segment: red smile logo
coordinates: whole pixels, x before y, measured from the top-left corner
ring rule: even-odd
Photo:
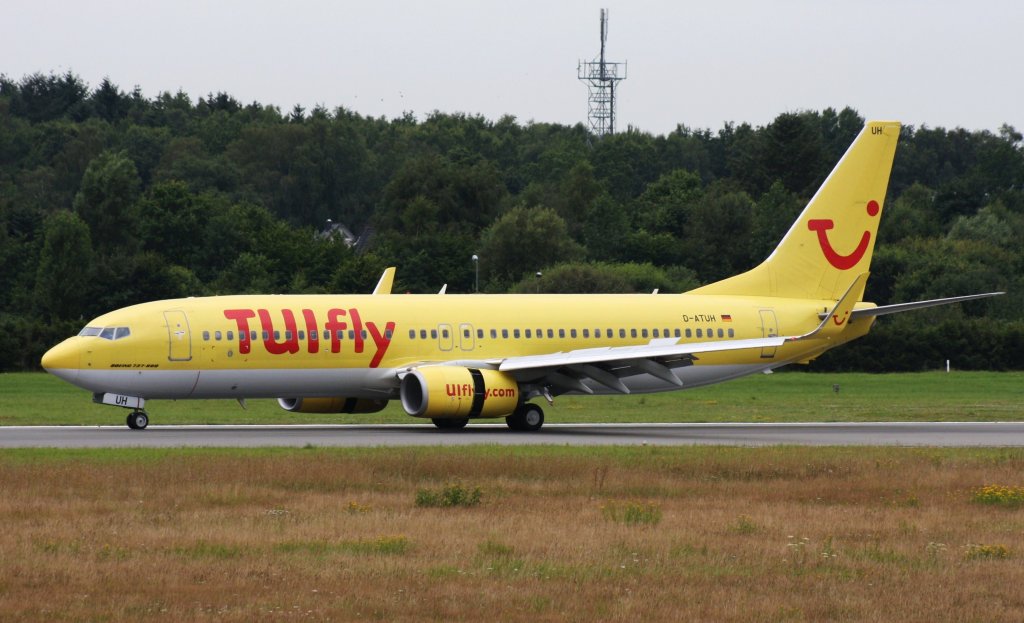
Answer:
[[[863,257],[866,252],[871,238],[870,231],[865,231],[855,249],[849,255],[842,255],[833,248],[826,232],[834,227],[834,221],[830,219],[813,219],[808,221],[808,229],[817,233],[819,244],[825,257],[832,266],[840,270],[848,270],[857,264]],[[872,200],[867,203],[866,209],[869,216],[877,216],[879,209],[878,201]]]

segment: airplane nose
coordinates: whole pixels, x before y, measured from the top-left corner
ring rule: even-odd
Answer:
[[[77,378],[80,368],[80,348],[76,338],[70,338],[47,351],[42,358],[41,365],[46,371],[66,381],[73,383]]]

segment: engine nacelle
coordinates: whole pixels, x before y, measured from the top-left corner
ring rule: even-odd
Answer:
[[[389,401],[381,399],[347,398],[341,397],[330,397],[326,398],[278,398],[278,404],[288,412],[313,413],[343,413],[347,414],[362,413],[373,413],[383,410],[387,405]]]
[[[401,384],[400,395],[403,407],[410,416],[429,418],[464,418],[503,417],[512,414],[520,402],[520,393],[518,385],[514,378],[502,372],[454,366],[431,366],[414,370],[404,377]]]

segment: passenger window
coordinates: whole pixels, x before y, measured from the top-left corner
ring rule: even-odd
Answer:
[[[564,338],[565,336],[565,330],[563,329],[559,329],[558,332],[559,338]]]
[[[518,328],[513,330],[513,336],[515,339],[519,339],[520,337],[520,331]]]
[[[202,337],[204,341],[209,341],[210,339],[210,335],[209,331],[203,331],[202,333]]]
[[[427,337],[427,330],[423,329],[421,329],[420,332],[420,338],[422,339],[426,339]]]
[[[586,329],[586,328],[582,330],[582,334],[583,338],[589,338],[589,329]]]
[[[436,340],[438,337],[437,331],[436,329],[432,329],[430,332],[431,334],[431,338]]]
[[[355,331],[353,330],[349,330],[348,333],[348,339],[350,340],[354,340],[355,338]]]
[[[502,329],[501,332],[502,338],[506,339],[510,336],[509,335],[508,329]]]
[[[636,338],[637,336],[637,331],[635,328],[631,328],[633,329],[630,329],[630,335],[632,338]]]
[[[570,330],[570,337],[572,338],[576,338],[577,336],[577,330],[574,328]]]
[[[696,337],[698,338],[702,338],[703,336],[702,329],[698,328],[697,330],[696,328]]]
[[[654,338],[658,338],[659,336],[659,329],[655,328],[654,330],[653,328],[653,336]],[[666,332],[666,337],[668,334],[666,330]]]
[[[644,328],[641,331],[641,335],[643,338],[647,338],[648,336],[648,329]]]
[[[415,339],[416,333],[417,332],[413,329],[410,329],[409,332],[409,338],[411,339]]]
[[[535,336],[539,339],[543,337],[543,330],[541,329],[536,329]]]
[[[298,338],[301,342],[301,340],[305,340],[305,331],[303,330],[299,330],[298,333]],[[231,339],[230,332],[229,333],[229,339]]]
[[[477,338],[479,339],[483,339],[484,337],[484,331],[481,329],[477,329]]]
[[[344,334],[345,334],[344,330],[339,329],[336,333],[336,337],[339,341],[343,339],[344,339]]]
[[[491,329],[490,332],[490,336],[492,339],[496,339],[497,337],[497,330],[495,329]]]
[[[229,342],[234,340],[234,332],[232,331],[227,331],[226,338]]]
[[[471,337],[471,333],[469,329],[464,327],[463,332],[463,337],[467,339]]]
[[[390,329],[385,329],[385,330],[384,334],[386,339],[392,339],[393,333],[394,332]]]
[[[722,328],[720,328],[717,330],[717,334],[719,338],[723,338],[724,336],[724,332]]]
[[[442,330],[442,337],[447,340],[450,336],[449,330],[446,328]]]
[[[309,337],[310,341],[318,341],[318,333],[316,329],[312,329],[309,333]]]
[[[550,339],[554,337],[554,335],[553,330],[549,328],[548,330],[547,328],[547,337]]]
[[[624,328],[620,328],[619,331],[619,337],[621,338],[625,338],[626,336],[626,332]]]
[[[367,331],[365,330],[360,331],[362,339],[367,339],[368,335]]]
[[[733,336],[734,338],[734,329],[730,328],[728,330],[728,337],[732,338]]]
[[[690,328],[687,328],[685,331],[685,336],[686,338],[690,338],[692,337],[692,333]],[[678,329],[677,332],[678,334]]]
[[[714,335],[713,330],[712,328],[708,328],[706,334],[708,338],[712,338]]]
[[[286,330],[285,333],[285,337],[286,341],[291,341],[292,339],[292,333],[290,330]]]
[[[525,337],[528,339],[532,337],[532,333],[531,329],[526,329],[525,332]]]
[[[255,341],[257,338],[257,332],[254,330],[252,330],[250,334],[251,340]],[[264,334],[264,339],[266,339],[266,337]]]
[[[678,338],[681,337],[679,328],[675,328],[674,331],[674,337]]]
[[[273,333],[274,339],[276,341],[280,341],[280,331],[275,330]]]
[[[220,341],[222,339],[222,335],[221,331],[215,331],[214,336],[214,337],[216,341]]]

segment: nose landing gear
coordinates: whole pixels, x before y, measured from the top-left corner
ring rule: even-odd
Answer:
[[[133,430],[140,430],[144,429],[149,425],[148,416],[145,411],[139,410],[135,410],[127,416],[127,426]]]

